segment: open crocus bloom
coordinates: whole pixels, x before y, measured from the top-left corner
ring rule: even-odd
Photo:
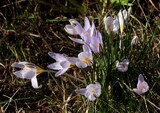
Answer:
[[[133,91],[138,94],[139,94],[139,95],[144,93],[148,91],[149,90],[149,86],[145,80],[144,79],[142,74],[140,74],[138,78],[138,81],[137,88],[134,88]]]
[[[104,20],[105,28],[108,34],[111,35],[109,34],[114,34],[118,32],[119,28],[119,24],[117,16],[114,17],[114,20],[112,17],[108,16],[109,17],[105,17]]]
[[[123,60],[125,61],[120,62],[118,61],[116,65],[116,68],[121,72],[126,72],[128,70],[129,60],[127,59]]]
[[[16,71],[12,73],[17,76],[19,78],[27,79],[31,79],[31,81],[33,88],[39,88],[43,87],[41,86],[42,85],[38,86],[37,77],[36,79],[37,75],[38,75],[43,72],[44,72],[44,70],[37,66],[32,63],[27,62],[23,61],[25,62],[17,62],[12,64],[11,66],[15,68],[19,68],[23,70]]]
[[[76,62],[76,66],[80,68],[84,68],[91,65],[93,61],[93,58],[92,53],[90,49],[87,45],[83,45],[83,52],[79,53],[78,56],[78,62]]]
[[[92,21],[92,26],[91,26],[87,17],[85,17],[85,26],[83,30],[80,35],[81,37],[81,39],[80,39],[69,37],[72,41],[82,44],[85,44],[89,46],[91,50],[95,53],[99,53],[101,49],[99,48],[102,47],[103,47],[102,37],[101,33],[97,30],[96,29],[95,25]]]
[[[56,62],[51,64],[47,66],[49,69],[56,70],[60,70],[54,75],[57,77],[63,74],[70,68],[74,66],[78,60],[78,58],[74,57],[67,57],[66,55],[57,53],[49,52],[49,54],[48,52],[49,56],[56,60]]]
[[[101,85],[97,82],[94,84],[90,84],[86,86],[88,87],[77,90],[74,91],[77,93],[83,95],[91,101],[95,101],[96,98],[100,96],[101,92]]]

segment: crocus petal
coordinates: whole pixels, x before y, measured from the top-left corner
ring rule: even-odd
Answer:
[[[78,34],[75,29],[72,25],[66,25],[64,28],[66,32],[72,35],[77,35]]]
[[[86,92],[85,95],[89,100],[94,101],[96,100],[96,97],[93,95],[89,93],[91,92]]]
[[[138,78],[138,82],[137,87],[144,81],[143,75],[141,73]]]
[[[11,65],[13,67],[17,68],[21,68],[21,69],[25,67],[23,66],[29,62],[24,62],[26,61],[22,62],[16,62]]]
[[[62,65],[61,67],[60,62],[57,62],[53,63],[47,66],[47,68],[55,70],[59,70],[62,69]]]
[[[70,68],[71,63],[68,61],[63,61],[59,64],[63,67],[61,68]]]
[[[83,29],[80,23],[74,19],[70,19],[69,21],[70,23],[74,28],[76,32],[80,35],[83,31]]]
[[[62,61],[66,60],[67,55],[63,54],[56,53],[52,52],[48,52],[48,55],[57,61]]]
[[[91,37],[95,35],[96,29],[94,22],[92,22],[92,24],[90,34]]]
[[[90,23],[88,18],[86,16],[84,22],[85,23],[84,26],[84,30],[87,31],[90,27]]]
[[[142,94],[141,90],[137,88],[134,88],[133,91],[139,95]]]
[[[83,52],[90,53],[91,53],[91,50],[88,45],[84,44],[83,47]]]
[[[31,79],[32,87],[36,89],[43,87],[41,86],[43,85],[38,86],[38,84],[36,76]]]
[[[76,93],[83,95],[85,95],[86,91],[86,88],[82,88],[82,89],[77,90],[79,89],[75,90]]]
[[[123,32],[124,28],[124,18],[122,14],[122,13],[121,9],[118,14],[118,17],[120,29],[121,33]]]
[[[122,11],[122,13],[125,21],[126,19],[127,21],[128,14],[126,13],[129,13],[125,10]]]
[[[24,80],[24,76],[22,76],[22,72],[23,74],[22,70],[18,71],[12,73],[17,76],[19,78],[23,78]]]
[[[57,77],[65,73],[68,69],[69,68],[64,68],[60,70],[56,73],[55,74],[56,78]]]
[[[79,68],[86,68],[87,66],[87,64],[81,61],[77,61],[79,62],[76,62],[76,66]]]
[[[30,79],[35,76],[36,72],[36,70],[32,69],[28,69],[30,70],[23,70],[17,71],[12,74],[16,75],[19,79],[20,78]]]
[[[101,87],[100,83],[96,82],[95,85],[95,96],[98,97],[101,95]]]
[[[71,40],[77,43],[84,44],[84,41],[81,39],[73,38],[69,37]]]
[[[70,63],[72,64],[76,64],[76,63],[79,59],[76,57],[69,57],[67,58]]]
[[[112,17],[107,17],[105,20],[105,28],[108,34],[112,34],[111,33],[113,30],[113,21]]]
[[[119,28],[119,24],[117,16],[115,16],[113,22],[113,32],[116,33],[118,32]]]

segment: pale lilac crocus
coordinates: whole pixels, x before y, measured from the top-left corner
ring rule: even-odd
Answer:
[[[80,39],[76,38],[68,37],[73,41],[81,44],[88,43],[88,41],[87,40],[91,38],[89,38],[90,36],[90,32],[91,26],[88,18],[86,17],[85,16],[84,23],[84,29],[81,25],[81,24],[76,22],[77,24],[75,25],[79,27],[76,27],[76,31],[81,38]],[[70,22],[71,24],[72,25],[74,21],[72,22],[73,21]],[[67,29],[65,26],[65,31]],[[73,20],[75,19],[70,19]],[[86,37],[88,38],[85,38]]]
[[[121,62],[117,61],[116,68],[121,72],[126,72],[128,69],[129,61],[130,60],[126,59]]]
[[[71,25],[66,25],[64,28],[66,32],[72,35],[81,35],[87,33],[87,31],[88,31],[90,27],[90,23],[87,17],[85,17],[84,22],[84,28],[82,27],[80,23],[76,20],[75,19],[71,19],[69,20],[70,24]]]
[[[75,65],[78,60],[78,58],[74,57],[68,57],[67,55],[63,54],[56,53],[52,52],[49,52],[48,55],[54,59],[56,60],[56,62],[51,64],[47,66],[48,68],[53,70],[57,70],[59,71],[55,73],[56,78],[57,77],[65,73],[68,69],[74,67],[72,66],[76,66]]]
[[[44,72],[45,71],[41,68],[37,66],[32,63],[27,62],[23,61],[24,62],[16,62],[11,65],[11,66],[15,68],[19,68],[22,69],[18,71],[14,71],[13,74],[17,76],[19,78],[27,79],[31,79],[32,87],[35,88],[41,88],[42,86],[43,85],[38,86],[37,78],[37,74],[38,75]]]
[[[141,73],[138,78],[137,88],[135,88],[132,90],[136,93],[140,95],[143,94],[149,90],[149,85],[148,84],[144,79],[143,75]]]
[[[89,46],[92,52],[93,51],[95,53],[99,53],[103,47],[103,42],[101,33],[97,30],[96,31],[95,25],[92,21],[91,33],[90,31],[90,37],[85,37],[90,39],[87,39],[91,41],[87,41],[90,43],[87,43]]]
[[[104,20],[105,28],[107,32],[109,35],[114,34],[116,34],[118,32],[119,28],[119,24],[117,16],[116,16],[113,18],[109,16],[107,17],[105,17]]]
[[[101,87],[100,83],[96,82],[95,84],[90,84],[86,86],[88,87],[84,88],[75,90],[76,93],[83,95],[91,101],[95,101],[97,97],[98,98],[101,94]]]
[[[82,44],[85,44],[89,46],[92,52],[93,51],[94,53],[98,53],[100,52],[102,47],[103,47],[102,37],[101,33],[97,30],[96,31],[95,25],[92,21],[92,27],[90,24],[88,18],[87,17],[88,22],[84,22],[89,24],[84,24],[86,25],[82,33],[80,34],[81,38],[82,39],[80,39],[69,37],[72,41]]]
[[[88,66],[92,65],[93,61],[93,58],[92,53],[90,49],[87,45],[83,45],[83,52],[82,52],[78,54],[78,59],[80,59],[76,62],[76,66],[80,68],[86,68]]]

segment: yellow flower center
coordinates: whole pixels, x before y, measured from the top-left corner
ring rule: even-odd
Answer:
[[[45,71],[41,68],[37,66],[36,67],[37,73],[36,71],[37,75],[38,75],[44,72]]]
[[[71,68],[75,66],[75,64],[70,64],[69,68],[70,67]]]
[[[145,85],[143,84],[141,85],[140,86],[141,89],[146,89]]]
[[[84,63],[88,64],[89,60],[88,56],[87,58],[86,56],[83,61]]]

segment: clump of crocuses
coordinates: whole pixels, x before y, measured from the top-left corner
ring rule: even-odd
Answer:
[[[79,22],[74,19],[70,19],[70,21],[69,19],[70,25],[66,25],[64,28],[66,32],[72,35],[78,35],[81,37],[79,38],[75,38],[69,37],[72,41],[82,44],[86,44],[91,50],[92,51],[95,53],[99,53],[101,50],[103,46],[102,37],[101,33],[96,29],[94,22],[93,21],[91,25],[89,21],[89,20],[86,16],[84,20],[84,29],[82,26]]]
[[[104,22],[105,28],[107,32],[109,35],[118,33],[118,32],[120,28],[121,35],[124,29],[125,23],[127,23],[129,19],[131,12],[132,8],[131,7],[127,10],[125,9],[122,11],[121,9],[118,14],[113,17],[115,18],[109,17],[111,16],[106,17],[105,15],[104,20]]]

